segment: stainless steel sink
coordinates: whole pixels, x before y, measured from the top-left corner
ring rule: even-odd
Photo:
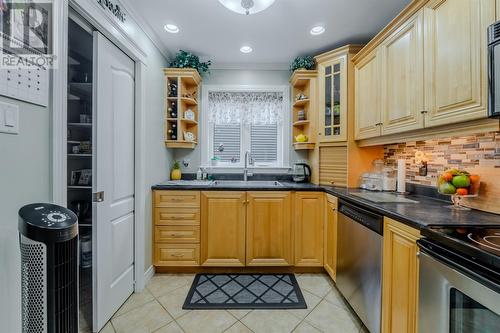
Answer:
[[[212,180],[172,180],[170,181],[166,181],[165,184],[168,185],[185,185],[202,186],[211,185],[215,182]]]
[[[277,181],[248,181],[226,180],[216,180],[213,184],[214,186],[247,187],[281,187],[284,185]]]

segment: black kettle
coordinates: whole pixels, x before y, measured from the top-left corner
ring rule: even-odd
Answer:
[[[303,182],[308,182],[310,181],[311,173],[311,169],[308,164],[304,163],[295,163],[293,167],[292,173],[293,177],[293,181],[298,183]]]

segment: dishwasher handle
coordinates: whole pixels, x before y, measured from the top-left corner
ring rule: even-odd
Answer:
[[[339,212],[349,218],[359,223],[381,235],[383,235],[383,216],[370,211],[359,207],[342,200],[339,200]]]

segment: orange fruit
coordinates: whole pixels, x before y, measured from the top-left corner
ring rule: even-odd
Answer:
[[[466,188],[458,188],[456,192],[457,195],[468,195],[468,189]]]
[[[441,175],[441,176],[445,181],[450,182],[451,182],[453,178],[453,174],[449,172],[446,172]]]

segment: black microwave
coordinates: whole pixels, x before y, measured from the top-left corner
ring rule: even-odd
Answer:
[[[497,22],[488,27],[488,100],[488,113],[489,117],[500,117],[500,21]]]

